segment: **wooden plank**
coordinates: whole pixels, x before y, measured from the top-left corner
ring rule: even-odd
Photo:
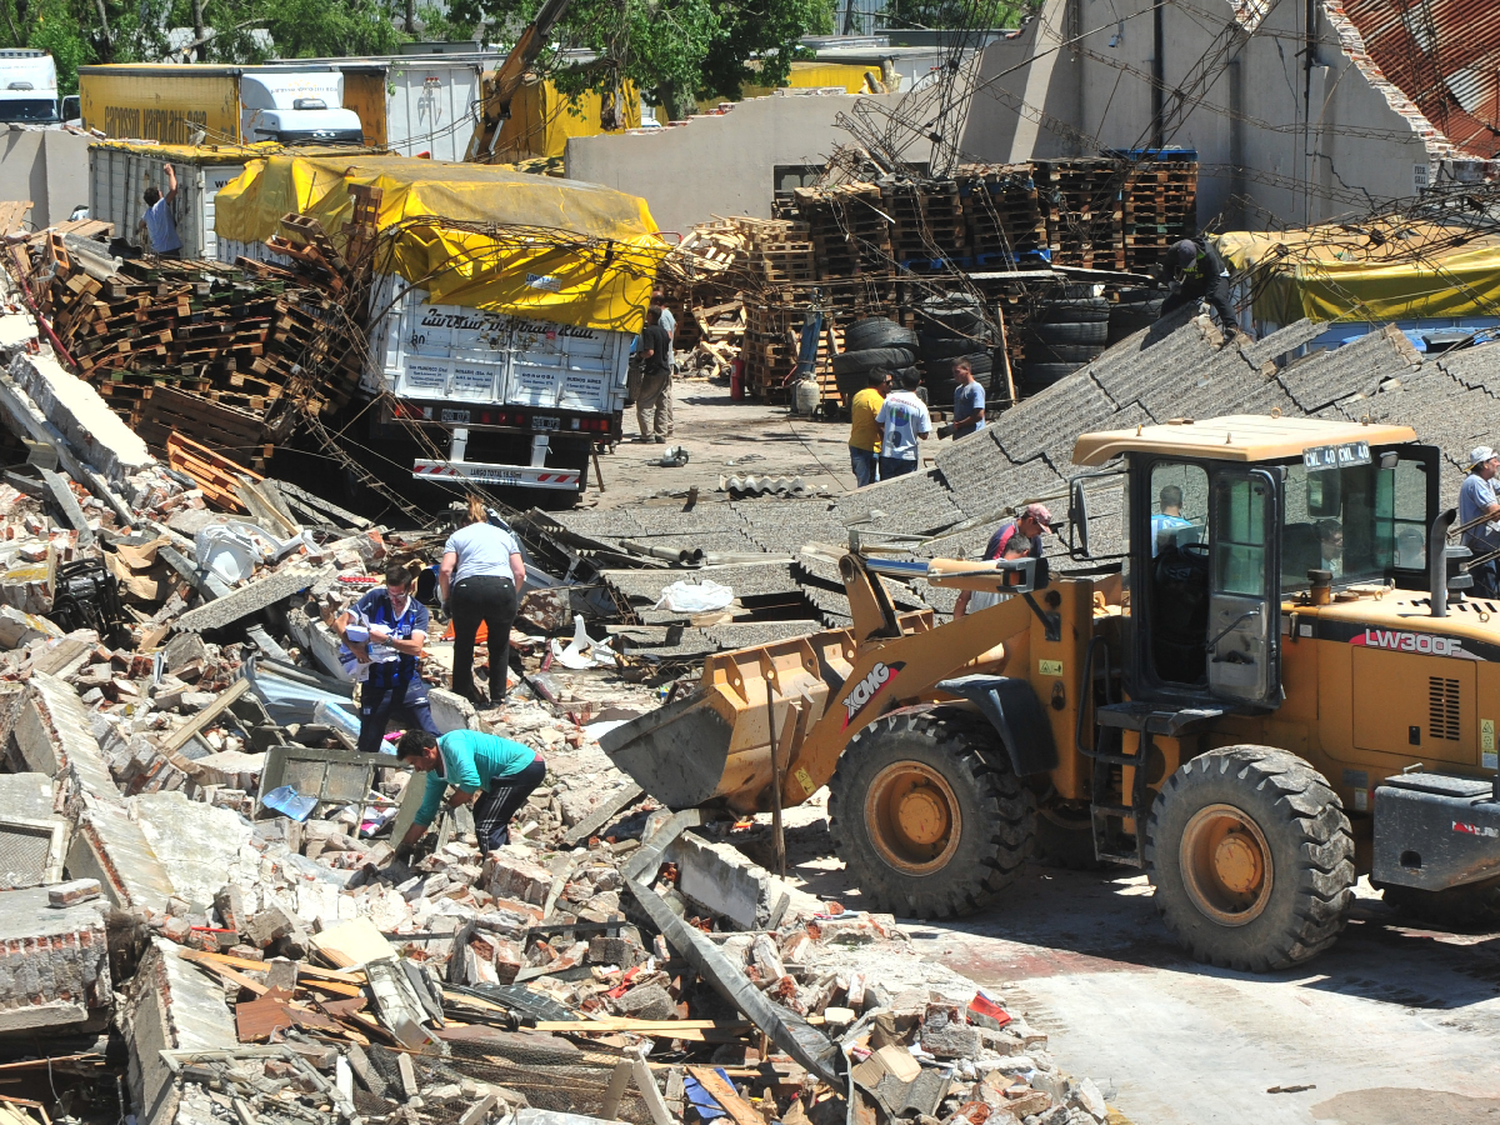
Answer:
[[[173,729],[162,746],[163,753],[169,755],[179,752],[195,735],[230,707],[229,706],[250,689],[249,679],[240,679],[221,692],[212,704],[194,715],[186,722]]]
[[[719,1103],[737,1125],[765,1125],[765,1121],[757,1111],[739,1095],[732,1085],[711,1067],[689,1065],[687,1070]]]

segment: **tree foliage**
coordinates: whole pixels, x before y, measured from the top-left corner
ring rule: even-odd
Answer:
[[[884,26],[896,29],[1011,28],[1018,26],[1022,18],[1040,7],[1042,0],[888,0],[884,12]]]
[[[617,89],[624,81],[633,82],[648,100],[666,106],[674,117],[686,113],[697,98],[737,98],[746,84],[776,85],[786,79],[803,35],[831,31],[833,0],[575,0],[553,36],[564,47],[592,52],[593,59],[580,63],[547,51],[537,64],[565,91]],[[503,29],[491,37],[510,39],[532,18],[541,0],[452,0],[448,18],[461,33],[483,28]]]

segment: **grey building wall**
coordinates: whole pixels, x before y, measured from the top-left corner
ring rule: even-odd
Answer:
[[[1279,2],[1253,35],[1246,36],[1225,0],[1204,0],[1190,9],[1170,2],[1160,9],[1161,65],[1156,66],[1158,28],[1150,0],[1050,0],[1017,39],[994,42],[985,51],[962,145],[971,157],[988,161],[1097,154],[1100,147],[1124,149],[1154,145],[1153,78],[1159,76],[1168,118],[1167,144],[1197,149],[1201,163],[1198,215],[1202,225],[1221,214],[1227,227],[1310,224],[1369,208],[1372,202],[1413,195],[1429,160],[1422,141],[1345,54],[1321,4]],[[1172,91],[1197,90],[1197,102],[1173,128]],[[1203,66],[1222,50],[1225,66]],[[1314,11],[1314,27],[1305,26],[1308,8]],[[1037,132],[1029,145],[1028,126]]]
[[[745,100],[722,116],[692,116],[685,124],[619,134],[569,139],[564,157],[567,178],[602,184],[646,198],[657,224],[664,230],[683,232],[716,216],[770,216],[776,166],[820,165],[838,148],[854,139],[835,122],[840,114],[851,114],[862,98],[889,105],[898,104],[903,95],[778,95]],[[910,161],[925,162],[930,158],[930,144],[919,143],[907,150]]]
[[[88,145],[92,138],[58,129],[12,129],[0,133],[0,200],[33,200],[31,219],[36,228],[67,220],[74,207],[88,205],[90,197]]]

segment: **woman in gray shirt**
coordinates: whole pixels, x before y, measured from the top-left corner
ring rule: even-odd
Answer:
[[[445,545],[438,576],[441,595],[453,618],[455,634],[453,690],[481,707],[488,704],[473,682],[475,636],[482,620],[488,631],[490,702],[498,704],[506,695],[510,631],[517,614],[519,592],[525,583],[525,569],[518,541],[510,531],[491,524],[483,501],[471,495],[468,502],[468,524],[454,533]]]

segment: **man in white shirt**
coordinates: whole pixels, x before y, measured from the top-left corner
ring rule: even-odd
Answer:
[[[1476,560],[1500,548],[1500,498],[1497,494],[1495,480],[1500,471],[1500,456],[1490,446],[1479,446],[1471,451],[1469,457],[1470,471],[1460,488],[1458,503],[1458,520],[1460,525],[1476,524],[1463,533],[1463,544],[1469,547]],[[1491,560],[1480,564],[1469,563],[1468,571],[1474,580],[1473,595],[1485,597],[1497,596],[1496,563]],[[1487,522],[1477,523],[1482,517]]]
[[[182,243],[176,229],[171,207],[178,193],[178,186],[173,166],[169,162],[162,167],[168,182],[168,191],[164,197],[155,185],[146,187],[143,198],[147,207],[138,226],[144,227],[149,240],[147,248],[161,258],[181,258]]]
[[[882,481],[915,472],[918,466],[918,441],[927,439],[931,432],[931,422],[927,407],[914,392],[921,382],[920,372],[909,368],[902,376],[902,389],[886,396],[875,421],[883,427],[880,461],[880,477]]]

